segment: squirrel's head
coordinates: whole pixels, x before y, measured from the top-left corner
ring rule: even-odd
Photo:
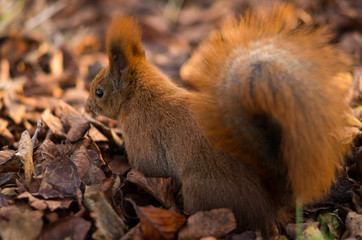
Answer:
[[[115,119],[119,118],[119,113],[122,107],[130,97],[135,87],[135,77],[136,69],[141,62],[145,60],[145,54],[141,42],[141,34],[138,22],[133,17],[116,17],[112,22],[106,34],[106,45],[109,62],[109,66],[103,69],[95,78],[91,84],[89,98],[88,96],[87,104],[95,113]]]

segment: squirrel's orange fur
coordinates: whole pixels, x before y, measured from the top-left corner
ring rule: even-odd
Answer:
[[[340,142],[340,132],[346,124],[347,105],[344,100],[346,85],[338,75],[348,70],[348,61],[334,48],[327,43],[329,39],[323,28],[316,29],[299,24],[295,16],[296,10],[290,5],[282,5],[268,13],[249,13],[241,20],[230,19],[223,24],[220,30],[215,30],[202,44],[186,66],[190,83],[199,91],[189,91],[177,86],[145,59],[138,23],[131,17],[117,18],[113,20],[106,37],[110,65],[100,72],[92,83],[87,104],[97,113],[119,120],[123,128],[123,133],[130,164],[148,177],[172,177],[176,185],[181,188],[184,210],[188,213],[222,207],[231,208],[235,214],[238,224],[238,230],[261,230],[264,235],[270,235],[276,222],[281,221],[287,210],[293,206],[297,197],[308,203],[319,199],[328,191],[334,178],[337,166],[342,162],[342,148]]]

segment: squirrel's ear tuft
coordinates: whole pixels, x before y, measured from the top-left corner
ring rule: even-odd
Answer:
[[[117,17],[113,19],[111,24],[107,32],[106,39],[106,43],[107,53],[109,58],[110,68],[115,70],[119,72],[137,63],[140,59],[145,58],[145,53],[142,46],[141,41],[141,32],[140,27],[137,20],[129,16],[123,17]]]

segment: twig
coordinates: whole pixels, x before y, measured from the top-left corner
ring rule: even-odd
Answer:
[[[37,127],[34,134],[32,138],[32,142],[33,146],[34,146],[39,133],[42,125],[42,121],[40,120],[38,120],[37,125]]]

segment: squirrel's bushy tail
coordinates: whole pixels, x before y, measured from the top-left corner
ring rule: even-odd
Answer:
[[[294,197],[299,197],[305,202],[316,200],[329,190],[337,169],[343,159],[341,132],[347,125],[347,105],[345,99],[347,84],[342,74],[347,70],[348,62],[334,47],[328,44],[329,38],[324,30],[301,25],[298,22],[296,11],[291,5],[282,5],[267,15],[260,12],[255,14],[247,13],[243,20],[228,20],[204,42],[189,63],[188,68],[197,61],[198,69],[189,75],[191,84],[211,97],[209,102],[199,109],[202,123],[206,127],[206,132],[220,147],[240,157],[260,169],[261,173],[272,175],[272,180],[288,182]]]

